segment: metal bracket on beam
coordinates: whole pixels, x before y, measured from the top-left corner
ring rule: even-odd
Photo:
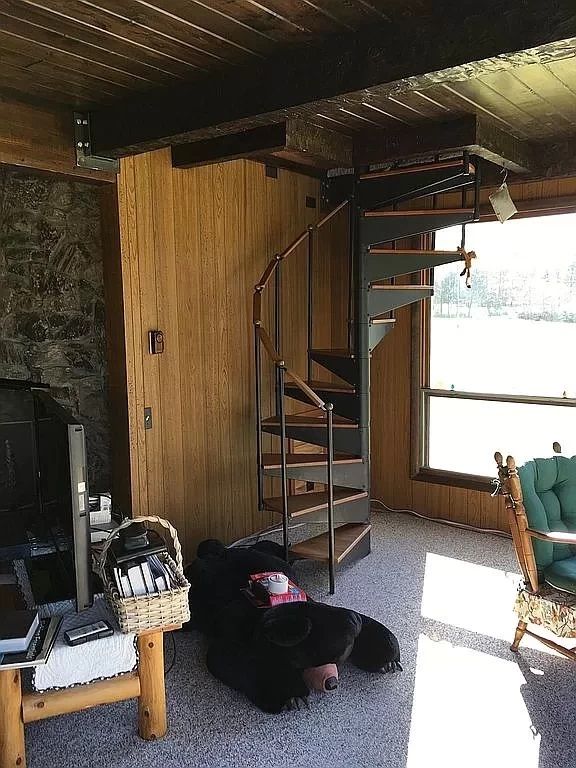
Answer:
[[[115,173],[119,173],[119,161],[114,158],[100,157],[91,154],[90,119],[89,113],[79,112],[74,112],[74,132],[76,159],[76,166],[83,168],[104,171]]]

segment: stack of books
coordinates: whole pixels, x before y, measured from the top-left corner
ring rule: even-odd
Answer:
[[[19,653],[25,652],[28,648],[39,626],[39,616],[37,611],[31,610],[14,610],[3,612],[0,617],[0,656],[4,654]]]
[[[0,612],[0,670],[15,669],[40,665],[47,662],[56,639],[63,617],[57,616],[41,619],[36,610],[12,610]]]

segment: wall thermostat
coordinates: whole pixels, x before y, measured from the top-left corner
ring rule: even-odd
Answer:
[[[159,330],[153,330],[149,332],[149,352],[152,354],[159,354],[164,352],[164,335],[163,331]]]

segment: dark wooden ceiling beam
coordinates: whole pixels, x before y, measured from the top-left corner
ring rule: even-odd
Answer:
[[[488,118],[473,115],[444,123],[426,124],[421,127],[409,128],[397,133],[379,131],[364,135],[355,143],[354,158],[354,166],[371,165],[402,160],[416,160],[430,157],[437,154],[449,155],[466,151],[516,173],[526,174],[535,172],[540,163],[532,145],[503,131]]]
[[[172,147],[172,162],[174,167],[185,168],[245,158],[263,159],[280,164],[284,161],[292,166],[303,165],[318,169],[326,169],[340,167],[348,167],[352,165],[352,140],[348,137],[330,130],[321,128],[301,120],[293,119],[282,122],[186,144],[179,144]]]
[[[560,140],[538,142],[521,140],[501,130],[491,119],[480,116],[467,116],[443,123],[429,124],[407,129],[398,133],[380,131],[362,135],[355,140],[354,151],[354,165],[357,167],[390,163],[428,160],[436,156],[446,157],[466,151],[514,174],[520,174],[525,179],[561,178],[576,175],[576,135]],[[484,167],[483,182],[491,185],[499,182],[500,177],[494,165]]]
[[[442,13],[373,26],[355,34],[348,33],[330,38],[321,45],[292,48],[290,56],[282,55],[222,74],[212,75],[195,84],[181,85],[134,97],[119,106],[98,110],[92,114],[92,129],[96,151],[101,155],[119,156],[278,121],[294,115],[290,111],[307,104],[341,99],[370,88],[378,95],[392,95],[445,82],[453,82],[534,62],[545,62],[574,55],[576,51],[576,12],[573,0],[490,0],[479,4],[470,0],[443,2]]]

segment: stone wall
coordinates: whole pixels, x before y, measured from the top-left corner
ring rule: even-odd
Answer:
[[[109,433],[106,393],[106,362],[99,190],[93,185],[40,176],[0,167],[0,378],[28,379],[49,384],[56,399],[71,410],[85,426],[91,490],[104,490],[110,487]]]

